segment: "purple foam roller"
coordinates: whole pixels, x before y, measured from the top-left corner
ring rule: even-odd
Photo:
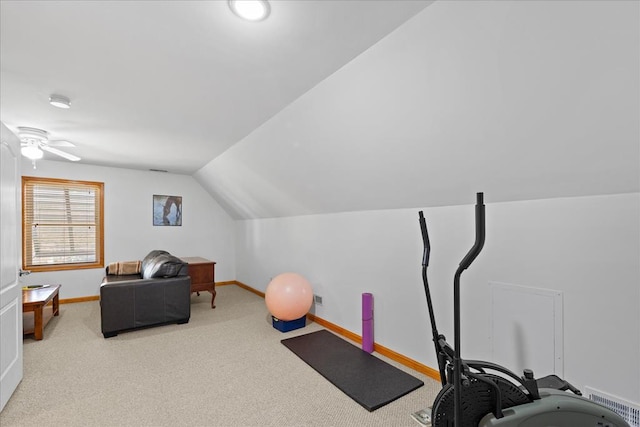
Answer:
[[[370,293],[363,293],[362,296],[362,350],[368,353],[372,353],[374,345],[373,328],[373,295]]]

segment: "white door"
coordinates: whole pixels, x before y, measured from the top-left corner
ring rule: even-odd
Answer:
[[[22,293],[19,281],[19,271],[21,264],[21,252],[19,242],[19,237],[21,226],[20,213],[20,178],[20,144],[18,138],[0,122],[0,280],[0,411],[4,408],[23,376],[22,298]]]

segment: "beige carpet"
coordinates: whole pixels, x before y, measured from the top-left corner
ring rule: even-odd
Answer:
[[[322,329],[318,324],[308,324],[305,328],[283,333],[273,328],[263,299],[234,285],[218,287],[217,309],[211,310],[209,293],[192,296],[192,314],[189,324],[164,326],[120,334],[105,340],[100,333],[100,311],[98,301],[61,305],[61,314],[46,327],[44,340],[36,341],[28,337],[24,341],[24,378],[0,416],[1,427],[54,425],[73,426],[419,426],[410,414],[430,405],[440,387],[436,381],[393,362],[389,362],[423,380],[425,386],[371,413],[366,410],[327,381],[280,343],[281,339]]]

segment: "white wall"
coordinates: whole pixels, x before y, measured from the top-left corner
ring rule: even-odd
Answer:
[[[60,161],[38,161],[35,171],[29,161],[22,161],[22,175],[104,182],[105,224],[104,230],[105,246],[105,263],[141,259],[152,249],[164,249],[178,256],[199,256],[216,261],[216,281],[235,280],[235,225],[232,219],[192,177],[183,175],[94,166]],[[66,271],[33,273],[23,278],[24,284],[61,283],[60,295],[62,299],[98,295],[104,268]],[[152,198],[154,194],[183,196],[183,225],[172,227],[152,226]]]
[[[579,388],[587,385],[636,402],[640,401],[640,229],[640,193],[499,203],[492,203],[491,194],[484,195],[487,205],[487,241],[482,253],[462,278],[462,356],[468,358],[491,359],[489,281],[560,291],[564,293],[564,375]],[[356,333],[361,334],[360,300],[362,292],[373,292],[375,301],[375,341],[431,367],[436,367],[426,304],[420,275],[422,248],[416,208],[302,216],[283,218],[238,221],[237,259],[237,280],[264,291],[271,277],[285,271],[295,271],[306,276],[323,299],[323,305],[312,308],[317,315]],[[453,323],[452,287],[454,270],[474,241],[474,211],[472,205],[424,209],[433,246],[429,274],[439,328],[453,345]],[[476,202],[472,193],[470,203]]]

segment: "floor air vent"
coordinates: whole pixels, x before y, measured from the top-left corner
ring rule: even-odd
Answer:
[[[612,410],[622,417],[626,421],[628,422],[631,427],[640,427],[640,406],[637,405],[623,399],[619,398],[586,386],[584,388],[584,395],[591,400],[604,406]]]

